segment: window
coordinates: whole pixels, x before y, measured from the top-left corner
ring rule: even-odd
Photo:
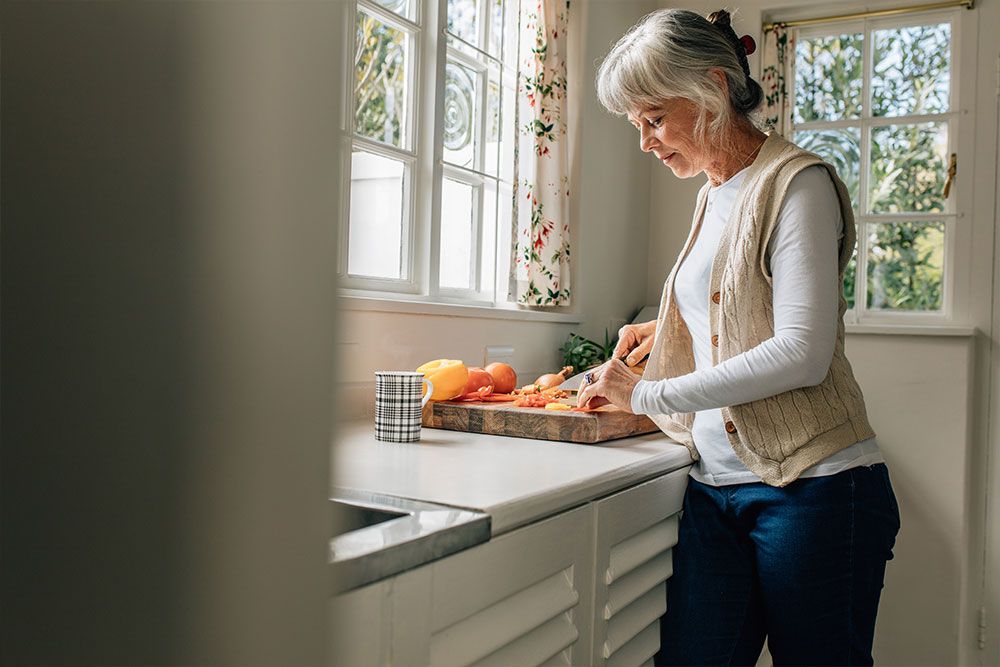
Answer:
[[[511,251],[510,213],[514,165],[516,72],[519,0],[356,0],[353,28],[351,109],[344,139],[350,150],[348,211],[341,238],[340,276],[344,287],[371,293],[486,305],[506,301]]]
[[[850,191],[858,224],[858,245],[845,279],[845,293],[849,305],[848,322],[880,322],[951,319],[956,276],[954,244],[958,222],[955,188],[947,187],[949,167],[956,159],[958,125],[956,22],[954,14],[916,14],[901,18],[830,24],[797,31],[794,54],[793,142],[815,152],[835,166]]]

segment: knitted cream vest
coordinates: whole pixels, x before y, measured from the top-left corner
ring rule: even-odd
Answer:
[[[829,171],[839,196],[845,231],[839,245],[839,273],[841,280],[857,239],[850,196],[832,166],[771,132],[747,172],[722,235],[710,273],[710,323],[713,334],[713,363],[741,354],[773,336],[773,295],[766,249],[789,184],[795,175],[811,165],[824,165]],[[722,408],[722,415],[732,450],[747,468],[769,485],[783,487],[796,479],[803,471],[844,448],[875,435],[867,419],[863,397],[844,352],[844,326],[845,298],[840,296],[836,344],[829,371],[819,385],[800,388],[749,403]],[[683,250],[664,284],[653,347],[642,379],[655,380],[680,376],[695,371],[691,337],[672,295],[676,272],[693,246],[701,226],[708,190],[708,184],[700,191],[692,228]],[[649,415],[666,434],[687,446],[696,461],[699,457],[691,437],[694,414]]]

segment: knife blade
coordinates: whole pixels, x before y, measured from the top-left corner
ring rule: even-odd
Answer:
[[[588,372],[593,369],[587,369],[569,378],[559,385],[558,389],[575,392],[579,392],[581,386],[585,375]]]
[[[569,378],[558,386],[559,389],[578,393],[582,385],[586,373],[592,371],[597,368],[596,366],[585,370]],[[646,357],[642,361],[629,369],[641,376],[644,372]]]

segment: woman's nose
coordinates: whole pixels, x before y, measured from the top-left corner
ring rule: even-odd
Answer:
[[[647,152],[652,151],[653,137],[653,130],[644,124],[640,128],[640,147],[642,151]]]

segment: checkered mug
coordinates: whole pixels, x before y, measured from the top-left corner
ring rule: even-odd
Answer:
[[[375,434],[377,440],[387,442],[415,442],[420,441],[422,409],[430,399],[434,389],[432,382],[424,377],[423,373],[407,371],[376,371],[375,404]],[[427,383],[426,394],[421,398],[422,384]]]

